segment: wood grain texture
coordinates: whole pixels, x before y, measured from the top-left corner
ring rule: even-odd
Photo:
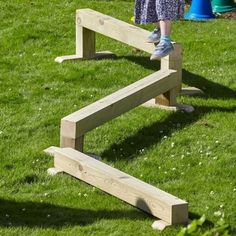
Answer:
[[[78,22],[76,25],[76,55],[84,59],[93,58],[95,55],[95,32],[79,25],[78,26]]]
[[[146,52],[151,53],[155,50],[155,45],[147,42],[147,39],[150,34],[150,32],[134,25],[125,22],[112,17],[90,9],[80,9],[76,11],[76,23],[78,27],[80,26],[114,39]],[[181,50],[181,45],[177,43],[174,43],[175,50]]]
[[[81,109],[65,117],[61,121],[61,136],[70,138],[75,139],[81,136],[87,132],[112,119],[138,106],[155,97],[160,94],[164,93],[178,85],[178,79],[176,76],[176,71],[170,70],[162,70],[154,73],[124,88]]]
[[[54,155],[54,164],[56,169],[61,170],[102,190],[126,202],[151,214],[171,224],[187,223],[188,217],[188,203],[176,197],[161,190],[142,181],[108,165],[89,156],[70,148],[64,148],[62,149],[56,149]]]

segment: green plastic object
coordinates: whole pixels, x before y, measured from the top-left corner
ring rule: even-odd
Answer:
[[[236,9],[236,2],[235,4],[234,0],[212,0],[212,8],[214,13],[221,13],[230,12]]]

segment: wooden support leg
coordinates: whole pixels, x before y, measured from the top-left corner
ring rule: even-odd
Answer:
[[[172,106],[176,105],[176,99],[177,93],[177,89],[172,89],[168,91],[163,94],[156,97],[155,100],[155,104],[157,104],[165,106]]]
[[[112,52],[108,51],[98,52],[96,54],[96,35],[95,31],[89,29],[82,26],[82,20],[78,14],[76,16],[76,53],[75,55],[71,55],[58,57],[55,59],[56,62],[61,63],[68,60],[72,60],[91,59],[110,58],[114,58],[115,56]]]
[[[95,32],[81,26],[80,26],[78,22],[80,18],[78,16],[76,23],[76,55],[80,58],[86,59],[91,58],[93,58],[95,55]]]
[[[176,97],[181,89],[182,85],[182,46],[179,44],[174,44],[174,51],[169,55],[161,59],[161,69],[163,70],[168,69],[172,69],[177,71],[176,76],[178,80],[178,86],[155,98],[155,103],[160,105],[169,106],[175,106],[176,104]]]
[[[79,151],[83,152],[84,138],[84,136],[82,136],[78,138],[74,139],[66,137],[61,136],[60,143],[60,147],[62,148],[69,147]]]

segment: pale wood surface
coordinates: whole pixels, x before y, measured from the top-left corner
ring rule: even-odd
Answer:
[[[68,147],[78,150],[82,152],[83,152],[84,140],[84,136],[82,136],[74,138],[64,137],[62,134],[60,137],[60,146],[61,148]]]
[[[124,88],[112,94],[65,117],[61,121],[61,136],[70,138],[75,139],[81,136],[85,133],[102,124],[132,109],[137,106],[142,104],[147,101],[177,86],[178,84],[178,78],[176,78],[176,71],[170,70],[162,70],[154,73]]]
[[[95,53],[95,32],[79,25],[77,21],[76,22],[76,55],[84,59],[94,57]]]
[[[198,95],[203,95],[204,93],[201,89],[194,87],[185,87],[187,88],[182,88],[179,94],[182,95],[187,95],[191,96]]]
[[[183,57],[182,52],[183,54],[182,46],[179,44],[175,45],[174,43],[174,51],[169,55],[161,59],[161,70],[171,69],[177,71],[177,77],[179,81],[178,86],[164,94],[159,96],[155,98],[157,104],[167,106],[175,106],[177,102],[176,99],[176,98],[178,94],[181,89],[182,85],[182,59]]]
[[[131,46],[146,52],[151,53],[155,50],[155,45],[147,42],[147,39],[150,34],[150,32],[134,25],[125,22],[112,17],[90,9],[80,9],[76,11],[76,20],[77,26],[81,26],[102,34],[111,38],[115,39]],[[181,45],[177,43],[174,43],[175,50],[181,50]]]
[[[147,43],[146,40],[150,33],[149,31],[145,30],[117,19],[101,13],[90,9],[80,9],[76,11],[77,25],[79,25],[99,33],[127,44],[136,48],[140,49],[149,53],[152,53],[155,47],[154,44]]]
[[[103,59],[107,58],[111,59],[112,58],[116,58],[116,55],[113,53],[109,51],[103,51],[99,52],[96,52],[94,56],[88,59]],[[83,60],[87,58],[84,58],[78,55],[69,55],[67,56],[61,56],[56,58],[55,61],[55,62],[62,63],[65,61],[72,60]]]
[[[159,189],[144,182],[121,171],[120,171],[82,153],[70,148],[64,148],[55,150],[54,157],[54,164],[56,169],[67,173],[92,185],[101,189],[106,192],[119,198],[165,221],[170,224],[186,223],[188,219],[188,203],[178,198]]]
[[[158,230],[162,231],[168,226],[170,226],[170,224],[162,220],[157,220],[153,222],[152,227],[154,230]]]
[[[52,147],[48,147],[48,148],[44,150],[44,154],[45,153],[51,156],[54,156],[54,153],[56,149],[61,149],[55,146],[50,146]]]
[[[155,99],[152,99],[148,101],[145,103],[141,105],[145,107],[146,107],[162,109],[164,110],[176,112],[177,111],[182,111],[190,113],[194,111],[194,107],[190,105],[184,104],[176,104],[175,106],[171,106],[161,105],[156,103]]]

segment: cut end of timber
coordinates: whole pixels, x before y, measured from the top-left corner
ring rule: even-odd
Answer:
[[[192,96],[203,95],[204,93],[202,90],[195,87],[189,87],[185,88],[182,88],[179,94],[180,95],[185,95]]]
[[[162,220],[157,220],[153,222],[152,226],[153,230],[157,230],[162,231],[168,226],[170,226],[170,224]]]
[[[96,52],[94,56],[90,58],[82,58],[81,56],[75,55],[62,56],[55,58],[55,62],[59,63],[63,63],[64,61],[77,60],[95,59],[113,59],[117,57],[116,54],[113,53],[109,51],[103,51],[99,52]]]
[[[53,176],[55,176],[57,174],[63,172],[55,168],[49,168],[47,171],[48,175]]]
[[[146,102],[147,103],[142,104],[142,106],[150,108],[157,108],[170,111],[175,111],[173,112],[180,111],[184,111],[188,113],[190,113],[194,111],[194,110],[193,106],[189,105],[182,104],[178,104],[174,106],[166,106],[158,104],[155,101],[155,99],[152,99]]]
[[[60,150],[60,148],[55,146],[52,146],[44,150],[44,154],[45,153],[51,156],[54,156],[56,150]]]
[[[77,55],[69,55],[67,56],[62,56],[55,58],[55,62],[59,63],[63,63],[64,61],[73,60],[80,60],[84,59]]]

